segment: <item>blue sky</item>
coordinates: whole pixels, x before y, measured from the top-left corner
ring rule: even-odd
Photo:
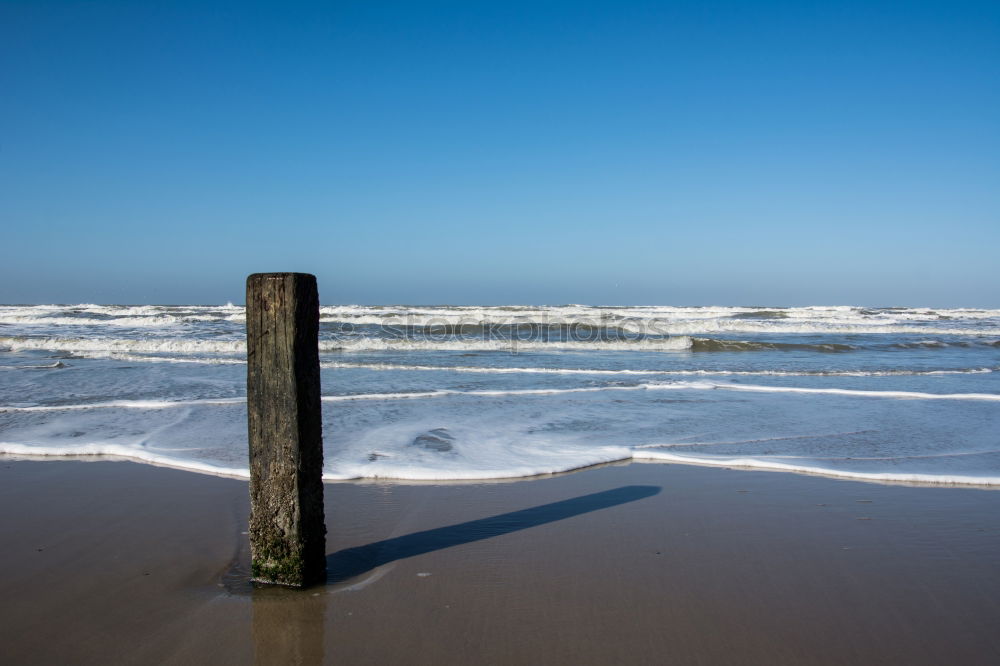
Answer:
[[[822,304],[1000,306],[1000,2],[431,2],[219,3],[5,2],[0,8],[0,302],[242,303],[244,276],[255,271],[294,270],[316,273],[325,303]]]

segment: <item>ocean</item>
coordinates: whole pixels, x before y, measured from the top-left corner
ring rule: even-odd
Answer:
[[[1000,486],[1000,310],[837,306],[828,307],[396,306],[322,306],[320,338],[326,480],[385,479],[416,481],[514,479],[615,462],[710,465],[826,475],[875,481]],[[18,457],[115,457],[223,475],[247,477],[245,319],[242,306],[130,306],[80,305],[0,306],[0,453]]]

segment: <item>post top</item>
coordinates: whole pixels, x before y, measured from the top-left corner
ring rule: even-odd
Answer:
[[[315,276],[307,273],[289,272],[276,272],[274,273],[255,273],[248,276],[246,282],[248,289],[253,285],[261,285],[265,283],[273,283],[285,282],[291,284],[296,284],[306,286],[318,284]]]
[[[247,280],[278,279],[285,279],[291,277],[315,279],[313,274],[297,272],[275,272],[271,273],[255,273],[248,276]]]

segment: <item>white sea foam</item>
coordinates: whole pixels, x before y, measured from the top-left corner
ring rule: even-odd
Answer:
[[[680,381],[587,387],[491,390],[460,390],[444,389],[429,391],[378,393],[359,393],[321,396],[321,402],[381,401],[441,398],[450,396],[497,397],[559,395],[579,393],[622,392],[637,391],[720,390],[777,393],[817,394],[903,400],[941,400],[1000,401],[1000,394],[972,393],[943,394],[907,391],[889,391],[773,386],[708,382]],[[186,400],[122,400],[52,405],[0,406],[0,412],[50,412],[117,408],[121,409],[156,410],[194,406],[243,404],[247,401],[244,397]]]
[[[9,336],[0,338],[0,347],[15,351],[38,350],[72,352],[143,352],[178,353],[245,353],[245,340],[207,340],[176,338],[78,338]]]
[[[909,325],[902,323],[883,321],[876,322],[849,320],[766,320],[699,318],[688,320],[677,320],[662,318],[643,318],[632,320],[617,319],[613,320],[577,318],[464,318],[460,316],[419,316],[392,317],[369,315],[345,322],[359,326],[382,326],[393,330],[404,331],[408,327],[427,329],[467,326],[471,327],[530,326],[539,328],[585,326],[593,330],[605,329],[636,335],[682,336],[721,334],[850,334],[885,335],[889,334],[959,336],[1000,335],[1000,326],[975,328]],[[331,323],[341,321],[334,318],[323,318],[322,322]]]
[[[614,341],[550,341],[459,338],[436,339],[402,339],[362,337],[337,341],[320,341],[320,351],[370,352],[375,351],[498,351],[502,352],[519,351],[589,351],[596,350],[619,351],[685,351],[693,345],[690,337],[681,336],[662,339],[641,339]]]
[[[360,461],[356,462],[332,460],[322,477],[324,481],[337,481],[363,479],[380,479],[410,481],[459,481],[521,478],[565,472],[600,464],[628,460],[630,456],[628,450],[622,447],[599,447],[595,448],[569,450],[551,449],[545,453],[524,451],[517,453],[518,460],[486,460],[469,464],[459,463],[448,468],[414,466],[412,460],[381,460],[376,466]],[[78,458],[121,459],[207,474],[236,478],[249,478],[249,469],[245,467],[231,467],[188,459],[171,457],[132,447],[109,444],[90,444],[74,446],[39,446],[0,442],[0,455],[38,459],[51,458]]]
[[[659,385],[647,384],[628,386],[583,387],[560,389],[521,389],[499,390],[469,390],[465,391],[444,389],[424,392],[402,392],[398,393],[350,394],[331,396],[322,396],[322,402],[339,402],[357,400],[386,400],[432,398],[451,396],[470,396],[493,397],[542,395],[556,395],[576,393],[592,393],[608,391],[637,391],[653,389],[680,389],[689,387],[680,383]]]
[[[46,316],[14,315],[0,315],[0,324],[19,326],[42,327],[103,327],[107,326],[125,328],[165,328],[178,326],[184,323],[184,318],[170,315],[160,315],[141,317],[136,316],[109,318],[68,317]]]
[[[367,400],[381,401],[435,398],[453,396],[505,397],[510,396],[553,395],[576,393],[591,393],[607,391],[634,391],[651,389],[698,388],[693,384],[678,384],[664,385],[644,384],[631,386],[586,387],[559,389],[472,390],[466,391],[445,389],[432,391],[424,391],[381,393],[361,393],[321,396],[321,402],[345,402]],[[50,412],[104,409],[159,410],[182,407],[216,405],[233,405],[246,403],[246,397],[235,397],[172,401],[162,400],[118,400],[98,402],[46,405],[20,405],[0,406],[0,413],[9,412]]]
[[[249,468],[229,467],[187,458],[177,458],[126,445],[97,443],[67,446],[39,446],[5,442],[0,442],[0,455],[30,458],[78,458],[85,457],[128,460],[189,471],[234,478],[249,478]]]
[[[893,399],[1000,401],[1000,394],[970,393],[944,394],[904,391],[857,390],[830,388],[811,388],[686,381],[688,382],[650,383],[622,386],[611,386],[539,389],[477,390],[462,391],[456,390],[441,390],[422,392],[383,393],[324,396],[322,401],[379,400],[433,398],[454,395],[493,397],[528,395],[550,395],[622,391],[691,390],[720,390],[789,393],[816,394]]]
[[[944,394],[904,391],[857,390],[832,388],[810,388],[775,386],[768,386],[745,384],[715,384],[713,388],[737,391],[838,395],[895,399],[957,400],[967,400],[1000,401],[1000,394],[972,393]]]
[[[92,352],[75,352],[75,356],[94,359],[106,359],[130,362],[161,363],[207,365],[245,365],[247,361],[243,358],[227,356],[159,356],[151,354],[135,354],[115,352],[90,351]]]
[[[809,465],[794,464],[753,457],[697,456],[645,449],[633,451],[632,459],[639,461],[645,460],[705,466],[740,468],[799,473],[866,481],[950,485],[1000,486],[1000,476],[982,476],[947,474],[935,474],[896,472],[859,472]]]
[[[811,371],[755,370],[740,371],[728,370],[657,370],[568,368],[481,366],[441,366],[376,363],[322,362],[321,367],[326,369],[349,368],[379,371],[429,371],[486,374],[535,374],[635,376],[812,376],[849,377],[864,377],[981,374],[996,372],[999,368],[979,367],[975,368],[932,370],[881,370]]]
[[[433,480],[507,478],[559,472],[590,465],[629,459],[752,467],[886,481],[992,484],[997,474],[994,406],[1000,397],[993,389],[1000,310],[819,306],[796,308],[708,307],[602,307],[568,306],[324,306],[321,311],[323,368],[383,371],[334,374],[334,385],[357,392],[324,396],[327,445],[326,479],[383,478]],[[0,306],[0,350],[5,371],[0,396],[0,451],[19,456],[109,456],[246,478],[245,399],[237,397],[203,398],[207,391],[230,397],[240,382],[239,370],[211,366],[245,363],[244,310],[238,306],[83,306]],[[463,352],[615,352],[617,358],[556,353],[516,360],[482,354],[468,365],[445,366]],[[455,435],[454,449],[442,452],[422,448],[414,439],[443,427]],[[735,445],[742,456],[681,455],[652,443],[677,436],[673,447],[710,447],[716,453]],[[736,377],[810,377],[794,386],[738,383]],[[66,372],[45,356],[91,358]],[[570,341],[543,341],[546,326],[569,326],[571,331],[547,331]],[[668,400],[651,394],[659,391],[691,391]],[[904,409],[900,401],[927,400],[921,409]],[[847,388],[832,388],[843,383],[824,377],[854,377]],[[957,460],[940,450],[969,450]],[[660,352],[687,352],[657,356],[627,352]],[[124,396],[154,396],[149,400],[113,399]],[[865,468],[861,474],[827,467]],[[406,371],[435,372],[423,379]],[[727,352],[711,358],[699,352]]]
[[[631,457],[627,448],[613,446],[564,448],[556,446],[545,449],[526,449],[511,451],[497,457],[487,456],[475,460],[457,459],[451,464],[447,461],[437,461],[437,465],[416,465],[412,459],[389,457],[379,459],[373,464],[366,461],[333,461],[332,470],[324,472],[323,480],[380,479],[418,481],[461,481],[522,478],[566,472],[602,464],[627,460]]]
[[[551,448],[543,453],[536,451],[511,453],[509,460],[459,461],[449,467],[415,465],[413,459],[395,459],[389,454],[375,465],[364,461],[332,460],[323,475],[325,481],[364,479],[380,479],[410,481],[453,481],[521,478],[566,472],[601,464],[626,461],[653,462],[799,473],[863,481],[941,485],[1000,486],[1000,476],[955,474],[937,474],[894,472],[860,472],[803,464],[786,463],[765,458],[730,456],[699,456],[674,453],[652,449],[606,446],[586,449]],[[219,465],[185,458],[176,458],[133,447],[111,444],[87,444],[71,446],[39,446],[0,442],[0,455],[31,458],[74,458],[87,457],[129,460],[213,475],[249,479],[249,468]]]
[[[340,340],[321,340],[319,346],[320,352],[420,351],[505,351],[618,350],[677,351],[689,349],[693,341],[686,337],[652,340],[576,342],[555,342],[504,340],[462,339],[430,340],[420,339],[394,339],[359,337]],[[30,337],[0,337],[0,347],[15,351],[34,350],[62,351],[78,353],[98,352],[169,353],[209,354],[214,353],[245,353],[246,347],[244,340],[205,340],[178,338],[143,338],[139,339]]]
[[[556,306],[432,306],[428,307],[347,305],[321,307],[321,322],[361,326],[498,326],[511,325],[566,326],[580,325],[613,328],[628,332],[673,335],[701,335],[717,333],[921,334],[936,335],[1000,335],[1000,310],[911,308],[871,309],[849,306],[782,308],[638,306],[634,307]],[[234,306],[107,306],[84,304],[71,306],[0,306],[0,324],[36,327],[51,326],[170,327],[197,322],[226,322],[241,324],[245,319],[243,308]],[[958,324],[941,326],[942,321]]]
[[[347,321],[358,324],[380,324],[392,321],[418,326],[465,322],[472,324],[518,324],[528,322],[563,324],[643,320],[686,321],[758,316],[764,319],[802,319],[848,323],[870,323],[874,325],[903,321],[980,320],[1000,317],[1000,310],[910,308],[904,309],[873,310],[852,306],[819,306],[792,308],[725,307],[721,306],[695,307],[655,306],[611,307],[574,305],[566,306],[441,306],[422,307],[400,306],[325,306],[321,308],[321,319],[328,321]]]
[[[50,412],[116,408],[144,410],[158,410],[201,405],[222,405],[241,404],[246,402],[246,398],[238,397],[234,398],[223,398],[169,401],[165,400],[118,400],[98,402],[51,405],[10,406],[0,406],[0,413],[7,412]]]

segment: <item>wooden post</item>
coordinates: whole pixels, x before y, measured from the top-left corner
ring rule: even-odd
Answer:
[[[247,280],[246,309],[247,333],[247,394],[251,508],[249,532],[253,582],[300,587],[326,581],[325,532],[322,474],[323,459],[318,342],[319,306],[315,276],[301,273],[266,273],[250,275]]]

